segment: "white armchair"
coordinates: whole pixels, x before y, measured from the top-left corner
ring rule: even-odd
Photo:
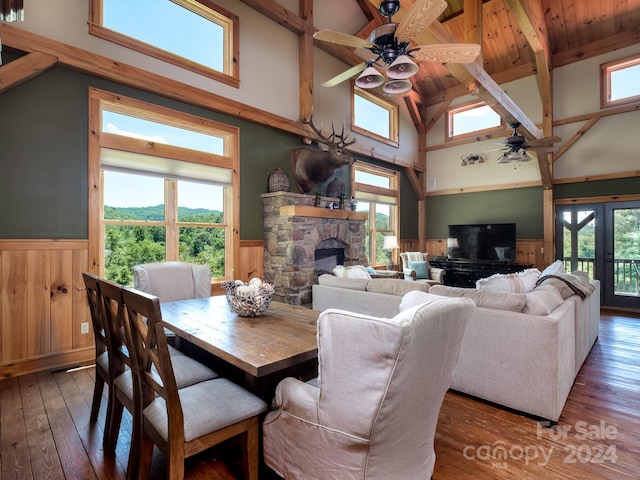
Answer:
[[[282,477],[289,479],[356,479],[430,478],[436,461],[433,443],[440,408],[456,363],[465,327],[475,308],[473,302],[463,298],[444,298],[433,295],[429,303],[409,307],[391,319],[379,318],[333,309],[325,310],[318,319],[318,344],[319,374],[317,386],[291,378],[284,379],[277,387],[274,402],[276,410],[269,412],[263,423],[263,450],[266,464]]]
[[[132,271],[134,282],[134,288],[158,297],[161,302],[166,302],[211,296],[211,271],[209,265],[201,265],[184,262],[171,261],[167,262],[156,262],[132,266]]]
[[[432,284],[443,284],[444,280],[445,270],[440,268],[432,267],[429,262],[428,259],[429,254],[420,252],[404,252],[399,254],[402,261],[404,278],[407,280],[416,281]],[[424,262],[424,265],[428,278],[421,278],[420,272],[417,271],[415,265],[411,268],[410,262],[418,264]]]

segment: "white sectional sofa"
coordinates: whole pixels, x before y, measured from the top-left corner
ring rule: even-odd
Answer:
[[[451,385],[452,389],[538,417],[558,421],[576,376],[599,333],[600,285],[597,279],[587,282],[592,292],[583,298],[554,280],[546,282],[529,293],[512,293],[434,285],[425,291],[408,293],[404,297],[366,290],[366,280],[358,291],[348,287],[347,282],[333,285],[314,285],[313,290],[313,309],[322,310],[330,307],[385,317],[393,317],[402,303],[417,302],[432,295],[471,297],[476,303],[476,310],[466,329],[458,362],[455,368]],[[416,285],[416,281],[405,284]]]

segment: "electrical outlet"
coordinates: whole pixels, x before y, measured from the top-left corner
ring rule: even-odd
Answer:
[[[81,324],[81,334],[88,334],[89,332],[89,324],[88,322],[84,322],[82,323]]]

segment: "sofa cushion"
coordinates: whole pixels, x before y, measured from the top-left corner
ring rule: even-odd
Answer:
[[[558,306],[562,304],[564,300],[557,288],[551,285],[546,285],[535,288],[533,291],[527,293],[527,302],[522,312],[534,315],[540,315],[544,316],[548,315],[555,310]]]
[[[408,261],[408,268],[416,272],[416,279],[428,279],[430,278],[428,266],[426,261]]]
[[[402,296],[408,292],[415,290],[419,290],[425,292],[429,291],[430,285],[426,283],[418,282],[412,282],[401,279],[393,279],[375,278],[370,280],[367,285],[366,290],[371,292],[388,294]]]
[[[495,274],[489,277],[481,279],[476,282],[476,288],[482,290],[489,290],[505,292],[520,293],[526,293],[532,291],[535,287],[540,274],[539,270],[535,268],[530,268],[517,273],[505,274]]]
[[[467,297],[473,299],[478,307],[492,308],[502,310],[517,312],[522,312],[527,302],[527,295],[520,293],[501,292],[490,290],[481,290],[469,288],[453,287],[441,285],[435,285],[430,288],[429,292],[433,294],[454,297]]]
[[[329,274],[323,274],[318,277],[318,283],[321,285],[355,290],[359,290],[363,291],[366,290],[367,284],[370,280],[364,279],[349,278],[341,277],[337,277],[333,275]]]

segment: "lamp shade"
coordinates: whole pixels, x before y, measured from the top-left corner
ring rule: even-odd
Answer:
[[[417,64],[411,60],[410,56],[404,55],[400,55],[388,67],[386,72],[388,77],[392,79],[405,79],[410,77],[417,73],[419,69]]]
[[[391,235],[389,235],[384,237],[383,249],[386,250],[400,249],[397,239],[397,236]]]
[[[497,163],[499,164],[510,163],[511,161],[510,157],[509,159],[509,154],[506,152],[505,152],[498,158]]]
[[[356,80],[355,83],[358,87],[366,89],[376,88],[384,83],[385,79],[383,75],[371,66],[368,66]]]
[[[386,83],[383,87],[383,91],[388,94],[399,94],[407,92],[411,90],[412,86],[411,82],[405,79],[395,79]]]
[[[459,246],[458,239],[456,238],[451,237],[447,239],[447,247],[450,248],[459,248]]]

